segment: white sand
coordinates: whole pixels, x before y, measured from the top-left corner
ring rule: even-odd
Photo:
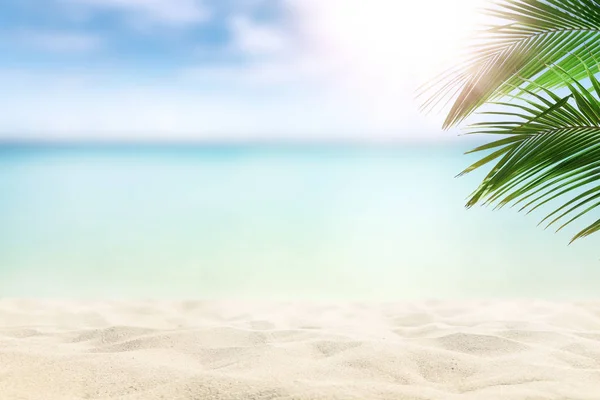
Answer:
[[[199,400],[278,399],[486,399],[567,399],[580,400],[600,398],[600,303],[495,302],[463,303],[437,302],[406,304],[326,304],[268,303],[264,304],[185,302],[56,302],[17,300],[2,300],[0,304],[0,400],[115,399],[195,399]]]

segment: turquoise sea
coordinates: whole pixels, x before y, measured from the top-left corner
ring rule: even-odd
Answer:
[[[557,234],[536,226],[542,214],[524,215],[513,209],[494,211],[488,208],[464,209],[465,199],[482,175],[454,178],[474,157],[463,156],[464,146],[454,145],[370,146],[320,146],[74,145],[4,145],[0,146],[0,296],[19,297],[212,298],[401,300],[410,299],[524,297],[563,298],[591,298],[600,295],[600,234],[567,246],[573,229]]]

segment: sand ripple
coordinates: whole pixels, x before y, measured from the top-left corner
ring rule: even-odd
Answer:
[[[172,399],[233,400],[434,399],[487,400],[556,399],[597,400],[600,395],[600,303],[500,302],[434,302],[391,304],[319,304],[297,303],[183,302],[85,302],[17,300],[1,300],[0,305],[0,400],[38,400],[113,399],[136,400]]]

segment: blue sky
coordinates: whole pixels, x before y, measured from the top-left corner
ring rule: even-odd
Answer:
[[[221,140],[298,139],[362,139],[437,140],[457,135],[439,130],[441,116],[420,115],[413,95],[416,87],[448,65],[472,19],[475,0],[455,1],[411,2],[411,6],[393,0],[157,0],[0,0],[0,104],[0,138],[184,139]]]

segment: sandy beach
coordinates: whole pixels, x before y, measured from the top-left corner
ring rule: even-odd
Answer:
[[[0,305],[0,396],[2,400],[141,399],[232,399],[470,399],[597,399],[600,392],[600,303],[558,303],[527,301],[461,302],[428,302],[395,304],[327,303],[282,303],[127,301],[79,302],[73,301],[1,300]]]

